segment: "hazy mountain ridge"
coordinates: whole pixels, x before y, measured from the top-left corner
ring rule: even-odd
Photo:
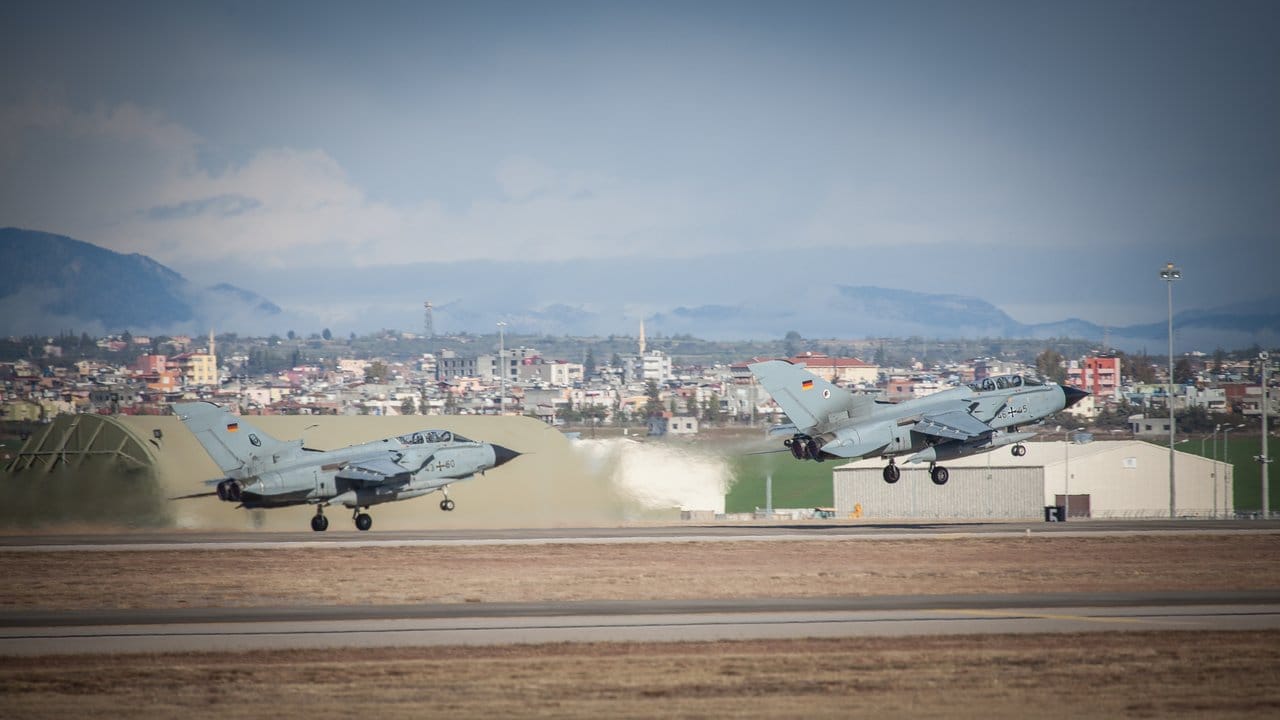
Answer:
[[[650,334],[686,334],[710,340],[763,339],[796,331],[809,338],[925,337],[932,338],[1081,338],[1123,349],[1160,348],[1168,335],[1166,322],[1106,327],[1076,318],[1044,323],[1021,323],[988,301],[974,296],[820,282],[804,268],[754,256],[735,264],[732,255],[676,264],[653,258],[540,262],[415,263],[392,267],[346,268],[338,279],[311,271],[269,272],[235,271],[240,284],[265,283],[295,299],[286,309],[252,291],[224,282],[200,289],[174,271],[142,255],[124,255],[63,236],[6,227],[0,231],[0,335],[63,331],[203,333],[212,328],[249,334],[317,331],[326,327],[342,332],[395,328],[416,332],[423,326],[422,296],[434,298],[434,327],[438,333],[492,333],[498,321],[506,322],[507,334],[602,336],[635,332],[642,317]],[[1174,317],[1178,344],[1203,349],[1275,346],[1280,338],[1280,296],[1215,308],[1180,310]]]
[[[193,333],[207,331],[215,318],[221,327],[224,317],[260,314],[280,314],[281,308],[256,294],[227,284],[206,288],[195,287],[180,274],[142,254],[121,254],[95,245],[56,234],[5,227],[0,230],[0,334],[46,334],[68,329],[99,334],[128,330],[149,333],[180,332]]]

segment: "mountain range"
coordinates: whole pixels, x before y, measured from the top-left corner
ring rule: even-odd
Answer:
[[[649,333],[686,334],[713,340],[765,339],[796,331],[809,338],[921,337],[926,338],[1082,338],[1121,349],[1159,351],[1167,337],[1166,321],[1107,327],[1077,317],[1048,323],[1023,323],[979,297],[867,286],[810,282],[802,271],[773,273],[782,292],[756,280],[741,280],[751,271],[722,258],[673,270],[670,261],[639,259],[623,264],[608,260],[544,262],[476,261],[346,269],[340,277],[320,278],[309,272],[237,271],[237,282],[270,286],[292,298],[283,307],[248,289],[223,282],[203,286],[141,254],[124,255],[65,236],[14,228],[0,229],[0,335],[49,334],[64,330],[94,334],[114,332],[200,334],[210,329],[260,335],[331,328],[340,333],[391,328],[416,331],[423,326],[422,296],[437,298],[433,312],[436,331],[489,334],[501,319],[512,333],[597,336],[633,333],[642,317]],[[1280,345],[1280,295],[1254,302],[1179,311],[1174,318],[1177,346],[1207,350]],[[717,301],[737,295],[735,303]]]
[[[128,330],[138,333],[187,333],[200,334],[214,327],[232,327],[227,319],[248,316],[279,316],[282,308],[252,292],[226,283],[199,288],[180,274],[144,255],[119,253],[65,236],[14,228],[0,230],[0,335],[50,334],[65,330],[100,335]]]

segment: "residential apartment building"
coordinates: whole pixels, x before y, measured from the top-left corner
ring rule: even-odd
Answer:
[[[215,355],[205,353],[193,352],[180,354],[170,359],[169,366],[178,372],[179,376],[183,378],[185,384],[199,386],[217,386],[219,382],[219,374]]]
[[[1069,361],[1067,371],[1067,384],[1091,393],[1095,398],[1103,400],[1115,397],[1121,384],[1121,362],[1118,356],[1089,356],[1077,361]]]
[[[640,379],[644,381],[653,380],[659,383],[665,383],[673,378],[671,358],[660,350],[649,350],[639,357],[637,361]]]

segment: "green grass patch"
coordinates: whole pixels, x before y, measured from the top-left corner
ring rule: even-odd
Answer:
[[[1220,437],[1218,444],[1218,460],[1233,465],[1233,502],[1236,511],[1257,511],[1261,509],[1261,478],[1260,465],[1254,459],[1261,451],[1261,440],[1255,427],[1253,436],[1232,433],[1229,443],[1224,444]],[[1177,444],[1177,449],[1181,452],[1210,458],[1214,455],[1212,437],[1203,443],[1197,438]],[[1273,462],[1269,475],[1270,505],[1273,512],[1277,510],[1280,498],[1277,494],[1279,478]],[[1274,458],[1280,453],[1280,441],[1269,439],[1268,453]],[[1228,449],[1231,456],[1225,456]]]
[[[832,469],[839,463],[829,462],[796,461],[787,451],[771,454],[738,456],[731,459],[730,463],[735,481],[726,496],[726,512],[749,512],[766,507],[766,478],[772,474],[773,508],[802,508],[829,507],[834,504],[833,493]]]

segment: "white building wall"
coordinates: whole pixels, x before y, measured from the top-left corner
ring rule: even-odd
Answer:
[[[1083,445],[1067,445],[1061,442],[1034,444],[1053,447],[1042,448],[1046,453],[1061,453],[1065,457],[1046,467],[1046,504],[1051,504],[1055,496],[1069,489],[1071,495],[1089,494],[1092,517],[1169,517],[1169,448],[1142,441],[1099,442]],[[1230,465],[1179,451],[1174,453],[1175,492],[1178,516],[1206,516],[1234,514]],[[1070,479],[1065,477],[1069,465]]]
[[[966,518],[1007,518],[1035,516],[1043,518],[1043,506],[1055,504],[1057,495],[1089,495],[1091,517],[1169,517],[1169,455],[1167,447],[1141,441],[1098,441],[1086,444],[1070,444],[1060,441],[1026,443],[1027,455],[1013,457],[1008,448],[941,463],[951,471],[948,485],[934,486],[928,479],[925,465],[901,465],[902,479],[895,485],[884,483],[881,473],[886,462],[878,459],[863,460],[837,467],[833,472],[836,507],[845,516],[860,502],[865,517]],[[1232,479],[1229,465],[1183,452],[1175,452],[1177,515],[1206,517],[1234,514]],[[1038,471],[1035,505],[1027,503],[1016,480],[1019,467]]]
[[[882,466],[839,467],[834,474],[834,501],[838,516],[847,517],[860,505],[862,518],[959,519],[1011,519],[1030,520],[1043,518],[1043,469],[1033,467],[972,467],[952,469],[949,482],[942,486],[934,485],[928,476],[927,466],[906,466],[901,468],[901,480],[890,485],[882,479]]]

